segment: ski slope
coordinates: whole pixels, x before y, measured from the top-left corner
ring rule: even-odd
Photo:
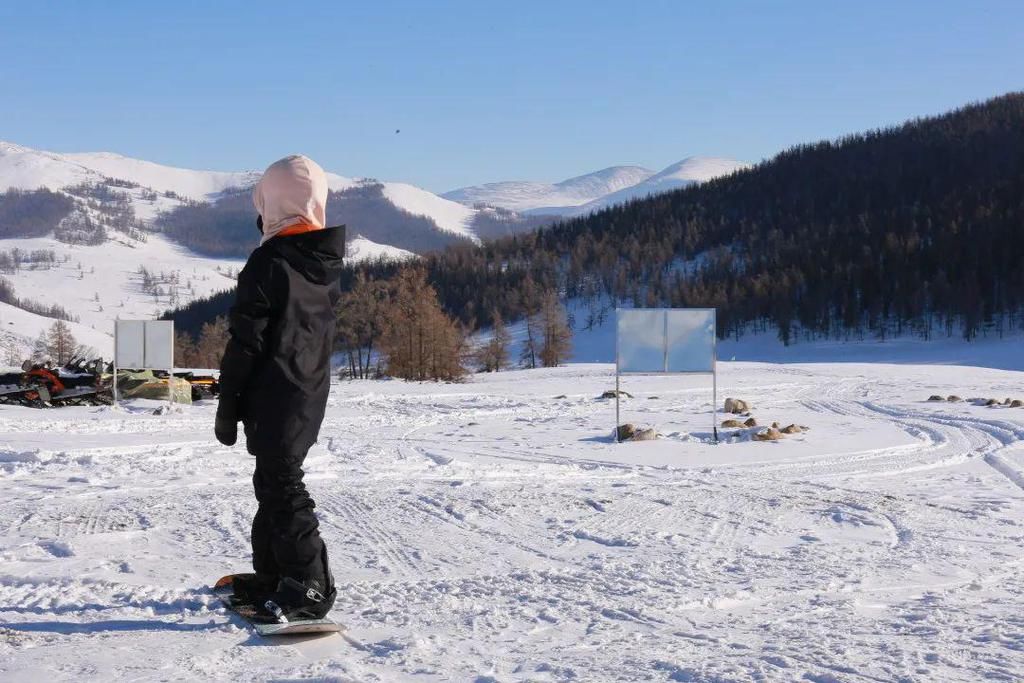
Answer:
[[[461,385],[358,381],[334,385],[320,442],[308,456],[307,473],[340,590],[332,616],[348,625],[348,641],[337,636],[278,642],[257,639],[211,597],[205,586],[221,574],[247,567],[252,461],[241,447],[224,448],[212,440],[212,402],[157,416],[145,401],[124,408],[0,409],[0,678],[6,681],[120,680],[523,681],[893,681],[1015,680],[1024,669],[1024,409],[924,401],[931,394],[1024,399],[1023,368],[836,362],[801,364],[722,362],[718,394],[750,400],[758,421],[806,424],[812,431],[767,444],[740,438],[710,444],[710,389],[706,378],[629,378],[623,419],[656,426],[665,437],[658,442],[612,444],[613,403],[595,398],[613,385],[612,366],[596,364],[478,376]]]

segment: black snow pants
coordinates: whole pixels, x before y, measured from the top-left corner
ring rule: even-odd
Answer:
[[[320,580],[326,589],[333,583],[330,573],[326,548],[319,534],[319,524],[314,511],[315,505],[303,482],[302,464],[306,454],[293,455],[275,454],[256,454],[256,467],[253,479],[255,494],[259,504],[252,526],[251,537],[254,569],[257,574],[279,577],[290,577],[302,582],[312,579]]]

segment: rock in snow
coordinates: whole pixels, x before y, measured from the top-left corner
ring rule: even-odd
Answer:
[[[749,411],[751,408],[750,404],[744,400],[731,398],[726,398],[724,404],[724,412],[728,413],[739,414]]]
[[[774,441],[783,438],[782,432],[779,429],[772,427],[764,431],[753,434],[753,439],[757,441]]]

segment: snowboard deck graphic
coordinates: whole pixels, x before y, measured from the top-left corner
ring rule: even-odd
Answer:
[[[298,620],[286,622],[279,622],[266,620],[259,618],[259,612],[255,605],[235,603],[232,599],[233,591],[232,581],[237,577],[251,577],[255,575],[242,573],[228,575],[219,579],[213,586],[213,592],[229,610],[234,612],[247,621],[260,636],[293,635],[304,635],[322,633],[343,632],[344,626],[330,619]]]

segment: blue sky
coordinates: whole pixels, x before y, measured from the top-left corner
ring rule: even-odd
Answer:
[[[678,1],[418,2],[32,2],[0,0],[0,139],[57,151],[107,150],[181,166],[225,170],[260,168],[290,152],[305,152],[336,173],[412,182],[435,191],[503,179],[556,180],[615,164],[640,164],[655,170],[689,155],[722,155],[755,162],[793,144],[894,123],[1024,87],[1024,2],[991,0],[983,2],[694,2]]]

